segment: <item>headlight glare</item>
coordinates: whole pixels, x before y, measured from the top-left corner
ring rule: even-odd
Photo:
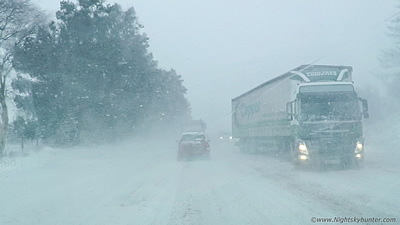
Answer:
[[[356,145],[355,152],[356,153],[358,153],[362,151],[363,149],[363,145],[359,140]]]
[[[305,143],[300,143],[298,146],[299,151],[304,154],[308,154],[308,151],[306,146]]]
[[[362,150],[363,148],[363,147],[362,143],[358,142],[357,143],[356,147],[358,150]]]

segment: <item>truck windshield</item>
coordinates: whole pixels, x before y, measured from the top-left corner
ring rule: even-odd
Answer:
[[[360,115],[360,111],[357,99],[353,96],[349,95],[305,95],[301,98],[300,111],[300,120],[312,122],[313,121],[318,121],[337,120],[341,121],[346,120],[352,120],[359,119]]]

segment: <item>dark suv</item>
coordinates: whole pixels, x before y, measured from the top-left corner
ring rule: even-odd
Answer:
[[[204,158],[209,159],[210,155],[210,148],[208,140],[205,137],[204,133],[194,132],[189,132],[187,133],[183,133],[181,138],[179,142],[178,153],[178,160],[194,158],[199,156]]]

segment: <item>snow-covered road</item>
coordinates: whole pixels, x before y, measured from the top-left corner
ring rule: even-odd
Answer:
[[[105,146],[98,148],[76,148],[69,150],[45,149],[37,153],[31,153],[29,157],[18,158],[16,163],[3,166],[0,172],[0,225],[79,225],[180,224],[312,224],[311,218],[349,217],[366,218],[397,218],[397,223],[381,223],[384,224],[397,224],[400,219],[400,153],[395,149],[379,149],[377,143],[371,143],[367,149],[365,166],[359,169],[316,171],[297,171],[289,163],[270,156],[241,154],[231,143],[211,142],[212,158],[208,161],[199,160],[180,162],[176,161],[176,142],[152,142],[126,143],[116,146]]]

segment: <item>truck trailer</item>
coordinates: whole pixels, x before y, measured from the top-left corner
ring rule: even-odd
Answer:
[[[262,152],[267,151],[288,156],[295,165],[310,164],[328,164],[337,163],[345,166],[353,164],[357,165],[364,160],[364,141],[362,124],[363,118],[368,118],[368,104],[366,100],[359,97],[354,87],[352,79],[352,67],[348,66],[314,65],[302,65],[292,70],[262,84],[248,91],[232,100],[232,133],[234,138],[238,140],[239,149],[243,152]]]
[[[185,122],[181,124],[181,133],[190,132],[200,132],[204,133],[207,127],[205,122],[204,121],[200,119],[201,120],[193,120],[185,121]]]

